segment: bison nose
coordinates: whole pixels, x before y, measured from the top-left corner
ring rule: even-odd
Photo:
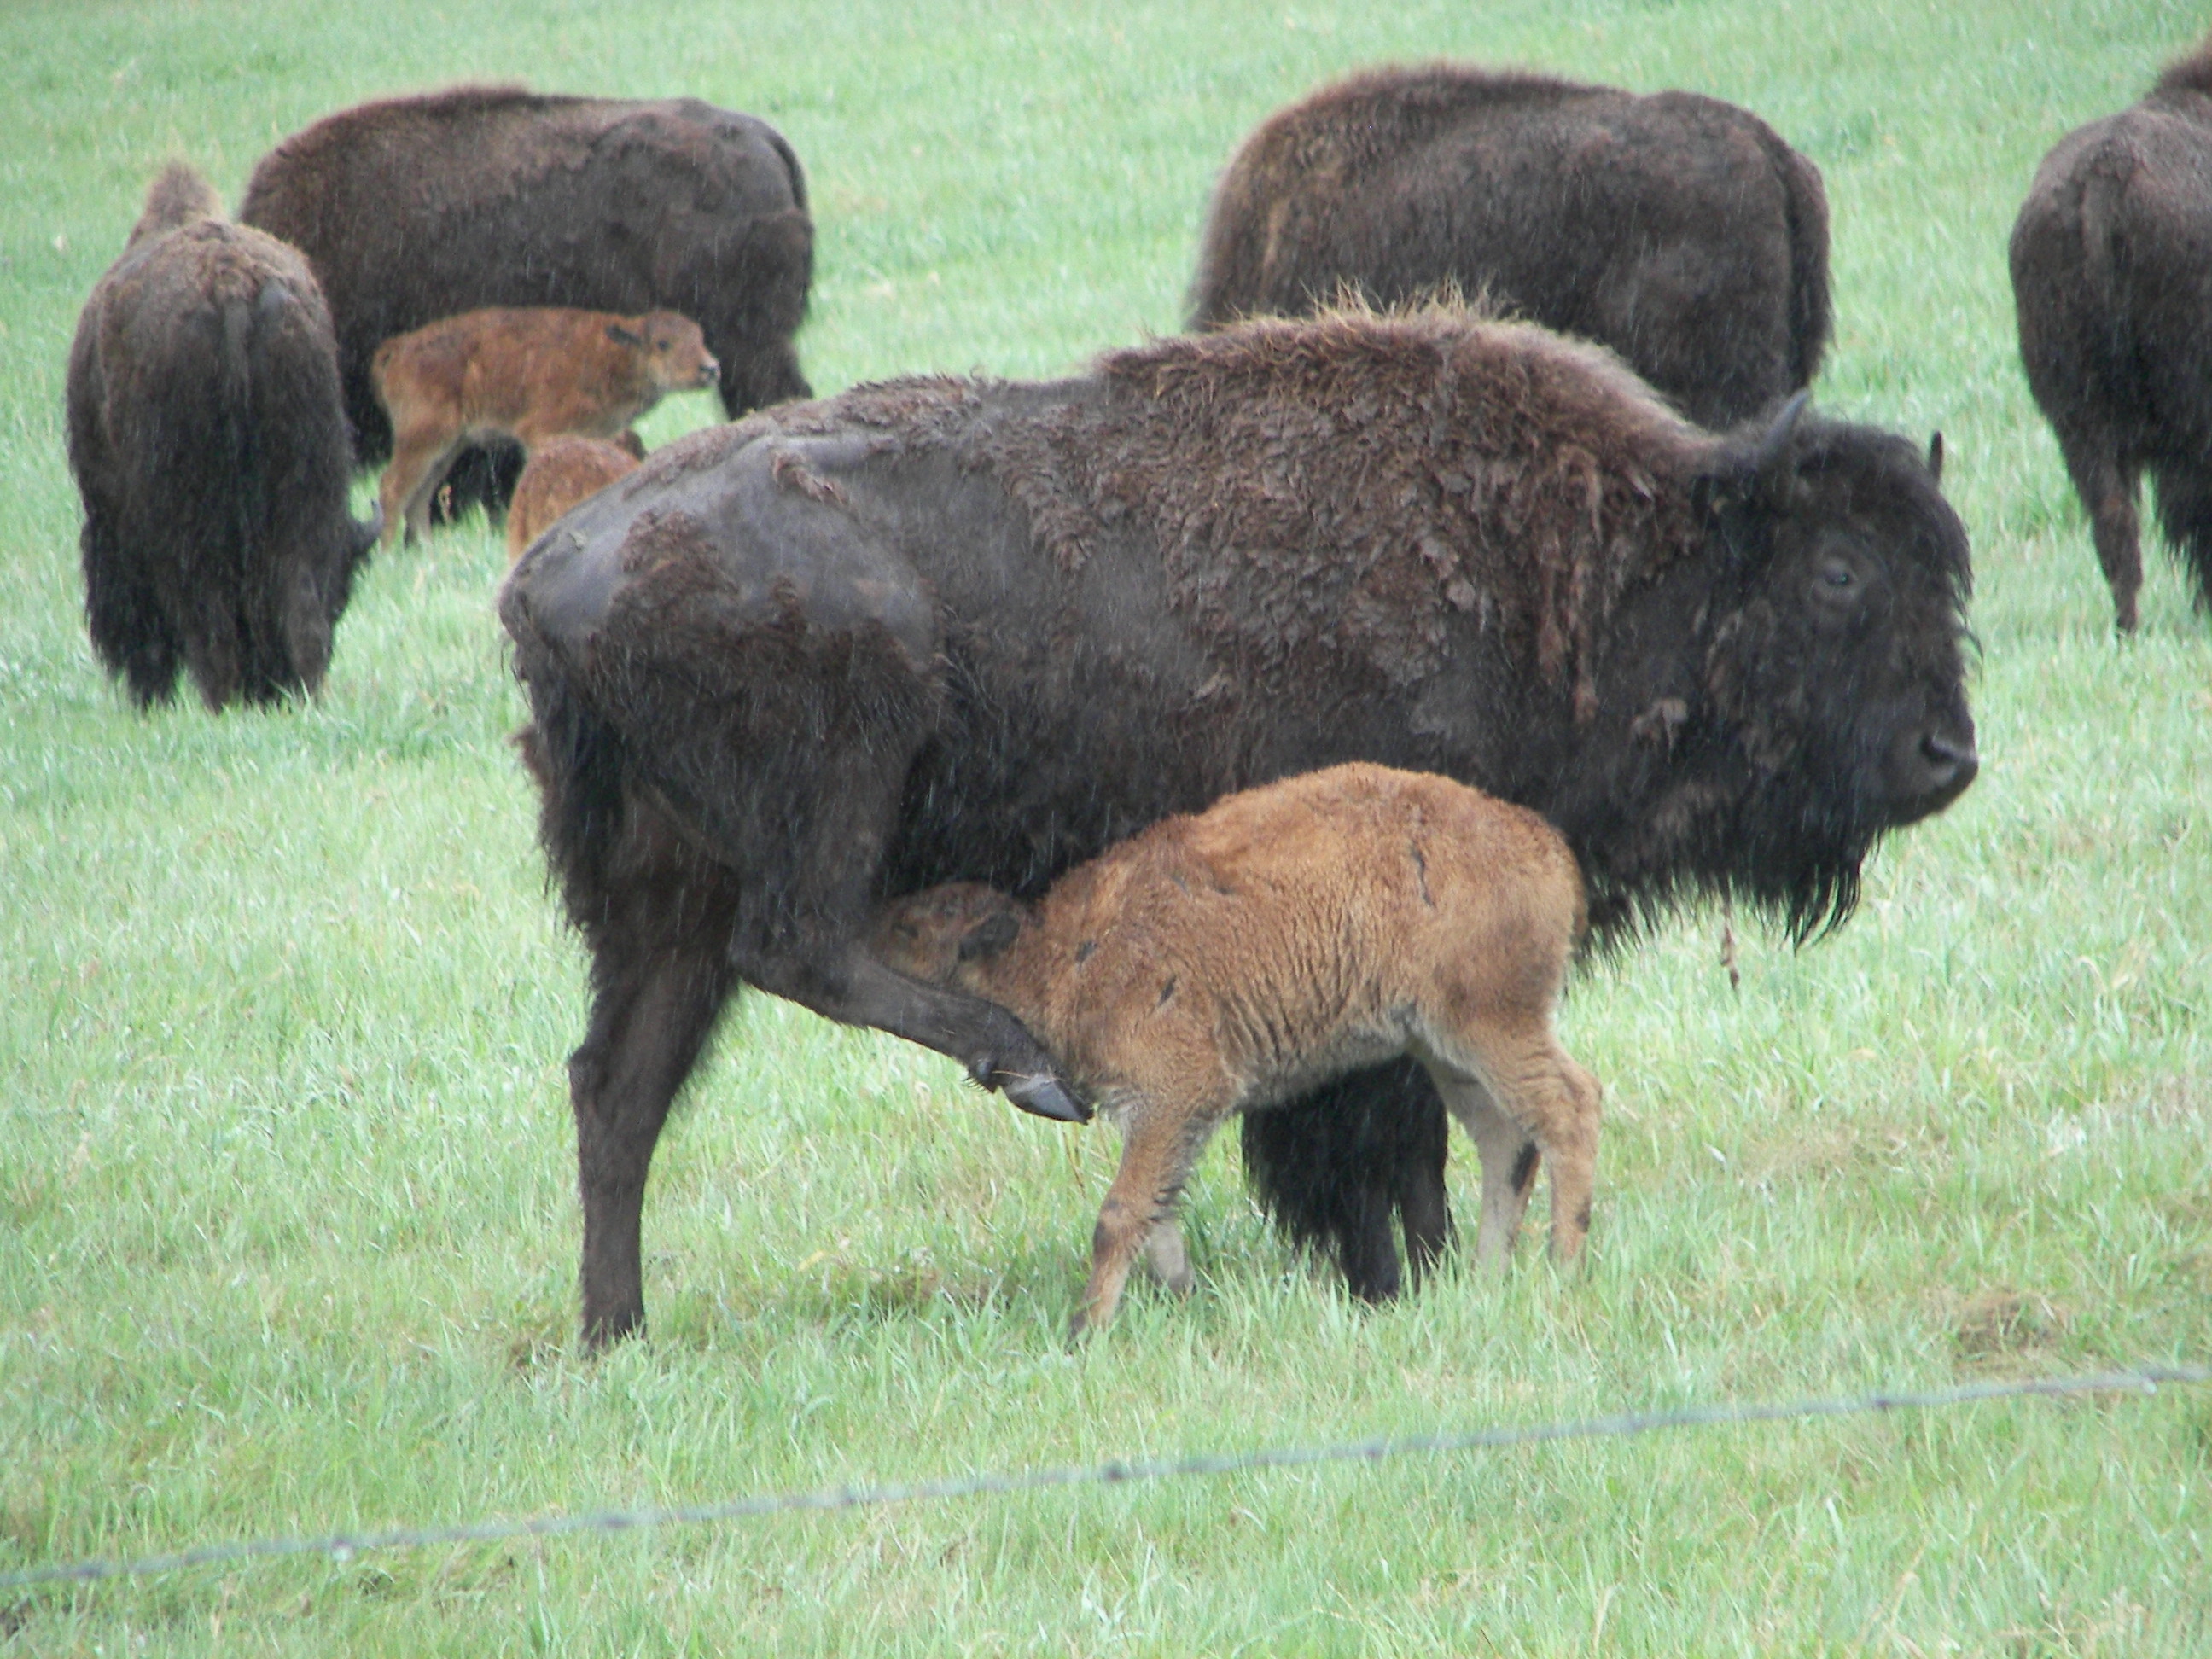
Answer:
[[[703,386],[714,385],[719,377],[719,362],[710,357],[705,360],[701,365],[698,374],[698,384]]]
[[[1910,822],[1944,809],[1972,784],[1978,771],[1978,757],[1970,722],[1962,732],[1931,728],[1908,737],[1897,746],[1893,780],[1902,822]]]

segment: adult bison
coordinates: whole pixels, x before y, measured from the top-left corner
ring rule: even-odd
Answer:
[[[877,902],[951,879],[1034,896],[1063,869],[1155,820],[1273,778],[1354,758],[1455,776],[1547,813],[1574,845],[1600,922],[1701,887],[1743,894],[1808,927],[1849,908],[1871,843],[1955,798],[1977,766],[1960,659],[1968,546],[1927,465],[1900,439],[1786,410],[1771,425],[1723,438],[1690,427],[1603,350],[1532,328],[1437,311],[1255,323],[1109,355],[1087,376],[1040,385],[936,379],[868,386],[684,439],[574,511],[523,556],[500,600],[533,712],[522,746],[543,792],[542,840],[592,957],[591,1024],[569,1066],[584,1210],[583,1331],[600,1343],[640,1323],[639,1215],[647,1166],[665,1113],[731,992],[742,981],[947,1053],[1034,1111],[1070,1115],[1050,1058],[1004,1010],[884,969],[863,947]]]
[[[2149,94],[2132,108],[2071,131],[2044,159],[2014,226],[2009,252],[2021,352],[2032,392],[2056,433],[2073,483],[2092,520],[2095,547],[2124,634],[2136,628],[2142,573],[2136,495],[2145,471],[2155,480],[2159,516],[2166,538],[2194,572],[2200,605],[2212,605],[2212,38],[2193,52],[2166,68]]]
[[[1189,301],[1192,327],[1216,327],[1248,314],[1302,314],[1331,303],[1346,287],[1382,306],[1451,284],[1552,327],[1606,343],[1698,422],[1717,427],[1752,416],[1813,380],[1830,332],[1827,206],[1818,168],[1745,109],[1683,91],[1643,96],[1534,75],[1438,64],[1369,70],[1327,87],[1267,119],[1244,143],[1218,183]]]
[[[67,364],[67,451],[85,510],[80,544],[89,631],[97,653],[142,708],[172,697],[181,663],[211,709],[319,688],[356,567],[374,544],[381,519],[357,525],[349,514],[349,448],[329,317],[305,260],[278,240],[225,221],[215,193],[191,167],[177,163],[156,179],[123,255],[94,287],[80,318]]]
[[[811,271],[812,230],[801,165],[782,137],[761,120],[690,99],[637,101],[534,94],[517,86],[463,86],[433,94],[362,104],[327,117],[284,140],[255,166],[239,216],[301,249],[319,277],[336,322],[348,409],[364,465],[390,454],[391,428],[371,385],[371,359],[382,341],[449,315],[490,307],[565,307],[633,314],[665,307],[696,320],[720,367],[720,393],[730,415],[810,393],[791,342],[805,315]]]

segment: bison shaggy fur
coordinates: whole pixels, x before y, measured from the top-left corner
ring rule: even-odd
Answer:
[[[1078,1086],[1116,1117],[1124,1151],[1095,1230],[1092,1267],[1074,1328],[1109,1322],[1139,1249],[1177,1294],[1192,1285],[1174,1209],[1185,1182],[1218,1123],[1236,1112],[1271,1109],[1324,1077],[1403,1055],[1417,1060],[1480,1152],[1484,1173],[1477,1260],[1499,1269],[1525,1213],[1536,1162],[1522,1155],[1532,1137],[1551,1167],[1552,1255],[1563,1264],[1577,1255],[1589,1226],[1601,1089],[1558,1044],[1553,1014],[1587,917],[1579,869],[1561,836],[1540,816],[1444,779],[1352,763],[1228,796],[1199,815],[1168,817],[1064,875],[1032,906],[976,884],[949,884],[894,902],[877,919],[871,948],[889,964],[924,981],[954,984],[1006,1008],[1047,1042]]]
[[[948,881],[978,881],[1026,898],[1115,840],[1234,791],[1351,759],[1448,775],[1545,814],[1576,852],[1599,927],[1699,890],[1733,892],[1811,930],[1850,908],[1863,858],[1883,833],[1944,807],[1976,771],[1960,652],[1970,568],[1966,534],[1919,451],[1894,436],[1802,412],[1719,436],[1689,425],[1602,348],[1440,307],[1407,316],[1260,321],[1107,355],[1086,374],[1045,384],[927,379],[864,387],[682,439],[580,507],[513,568],[500,601],[533,714],[522,745],[542,791],[541,839],[592,956],[592,1012],[569,1070],[585,1216],[583,1308],[586,1339],[603,1342],[641,1321],[638,1223],[647,1170],[668,1107],[739,982],[945,1052],[1032,1110],[1069,1115],[1052,1055],[1004,1009],[886,969],[866,948],[881,902]],[[1367,1071],[1331,1122],[1441,1115],[1429,1085]],[[1442,1164],[1375,1177],[1406,1213],[1442,1230]],[[1340,1259],[1373,1269],[1364,1294],[1396,1289],[1395,1247],[1362,1236]],[[1335,1156],[1297,1103],[1245,1121],[1276,1124]],[[1440,1142],[1419,1128],[1384,1139],[1415,1150]]]
[[[2212,38],[2170,66],[2136,106],[2069,132],[2044,159],[2015,223],[2008,249],[2021,352],[2031,390],[2057,435],[2072,483],[2092,520],[2094,544],[2122,633],[2136,628],[2142,574],[2137,495],[2145,472],[2155,482],[2158,514],[2166,538],[2194,574],[2197,605],[2212,606]]]
[[[356,524],[347,504],[352,460],[329,315],[306,260],[276,238],[226,222],[212,189],[180,163],[157,179],[122,256],[97,283],[80,317],[67,367],[67,450],[85,509],[81,544],[89,632],[98,654],[142,707],[171,698],[180,665],[188,670],[210,708],[319,689],[356,568],[374,544],[378,526]]]
[[[1642,95],[1534,75],[1440,64],[1371,70],[1326,87],[1268,118],[1244,142],[1218,182],[1208,215],[1189,303],[1193,327],[1216,327],[1246,315],[1310,313],[1348,290],[1383,307],[1450,287],[1553,328],[1605,343],[1699,422],[1721,426],[1752,416],[1813,380],[1830,332],[1827,208],[1819,170],[1751,112],[1684,91]]]
[[[285,139],[255,166],[239,216],[301,248],[320,279],[335,320],[347,405],[365,465],[390,454],[391,430],[374,393],[370,362],[382,341],[450,315],[490,307],[568,307],[633,314],[663,307],[696,319],[720,367],[720,393],[729,415],[810,393],[792,342],[805,316],[811,272],[813,233],[801,164],[781,136],[760,119],[689,99],[642,101],[541,94],[514,86],[463,86],[427,94],[366,103],[332,114]]]

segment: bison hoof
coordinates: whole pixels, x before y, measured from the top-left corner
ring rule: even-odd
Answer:
[[[1065,1122],[1088,1123],[1092,1115],[1091,1109],[1071,1095],[1058,1080],[1048,1074],[1018,1075],[1000,1073],[1004,1094],[1021,1110],[1044,1118]]]

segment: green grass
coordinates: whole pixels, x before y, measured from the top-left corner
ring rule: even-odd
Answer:
[[[2038,158],[2064,129],[2130,101],[2203,21],[2180,3],[1402,4],[1383,7],[848,5],[85,4],[0,11],[0,81],[15,125],[0,161],[0,1569],[255,1535],[708,1499],[738,1492],[1551,1419],[1629,1407],[2071,1371],[2212,1352],[2212,629],[2155,550],[2139,640],[2119,647],[2083,525],[2016,367],[2002,240]],[[1712,915],[1694,915],[1577,984],[1565,1035],[1610,1089],[1592,1260],[1560,1278],[1528,1253],[1502,1286],[1451,1272],[1410,1305],[1367,1313],[1284,1255],[1217,1151],[1189,1200],[1200,1293],[1182,1306],[1139,1288],[1103,1340],[1062,1347],[1112,1139],[1023,1119],[927,1054],[751,997],[736,1009],[658,1162],[645,1224],[653,1339],[586,1364],[572,1346],[578,1220],[562,1060],[581,1030],[582,958],[545,895],[528,790],[503,740],[520,714],[488,602],[502,554],[481,524],[378,560],[343,623],[325,699],[279,713],[130,712],[84,640],[60,410],[67,338],[162,159],[190,155],[232,199],[275,138],[346,102],[474,74],[598,93],[696,94],[775,120],[810,167],[821,259],[803,358],[818,387],[925,368],[1045,375],[1176,323],[1211,176],[1260,116],[1348,65],[1445,54],[1530,63],[1637,88],[1689,85],[1755,106],[1822,165],[1832,202],[1838,327],[1822,404],[1948,443],[1948,485],[1975,538],[1983,779],[1955,808],[1877,854],[1858,919],[1802,954],[1747,924],[1732,993]],[[2152,1400],[2033,1402],[578,1539],[195,1571],[88,1589],[0,1591],[0,1653],[1341,1652],[2193,1654],[2212,1650],[2212,1392],[2173,1389]],[[711,413],[694,398],[653,417],[656,444]]]

